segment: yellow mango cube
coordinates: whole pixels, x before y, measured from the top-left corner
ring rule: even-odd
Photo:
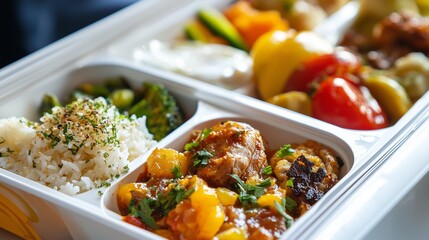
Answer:
[[[257,200],[257,204],[262,207],[269,207],[272,211],[276,211],[275,204],[275,202],[279,202],[277,203],[281,204],[281,197],[277,195],[273,194],[264,194]]]
[[[234,205],[238,197],[238,194],[226,188],[218,187],[220,188],[216,188],[216,193],[218,198],[220,202],[223,206],[230,206]]]
[[[156,148],[147,159],[148,172],[152,178],[174,178],[173,171],[171,170],[178,166],[183,176],[187,173],[188,165],[189,165],[188,158],[184,154],[177,151],[173,149],[163,148]]]
[[[246,232],[244,229],[240,228],[231,228],[218,234],[214,237],[214,240],[246,240]]]

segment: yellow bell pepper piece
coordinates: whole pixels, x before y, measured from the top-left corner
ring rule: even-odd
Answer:
[[[273,31],[263,34],[256,42],[253,47],[251,53],[254,63],[253,67],[254,77],[259,95],[264,101],[283,92],[286,82],[295,69],[304,61],[312,57],[333,52],[333,45],[313,32],[297,32],[292,29],[287,31]]]

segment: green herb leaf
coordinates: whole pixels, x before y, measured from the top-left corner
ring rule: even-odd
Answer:
[[[265,188],[271,186],[271,179],[269,178],[264,179],[261,183],[260,181],[259,185],[258,183],[257,186]]]
[[[190,142],[186,144],[185,143],[184,149],[185,151],[189,151],[199,146],[200,142],[206,139],[212,131],[212,129],[210,128],[204,128],[201,132],[196,141]]]
[[[272,173],[272,167],[270,166],[268,166],[263,169],[263,174],[266,175],[271,175]]]
[[[192,157],[193,161],[193,167],[203,167],[207,165],[209,160],[209,159],[213,157],[213,154],[212,154],[205,149],[203,149],[199,151],[195,153],[196,154]]]
[[[140,220],[148,226],[154,229],[158,229],[159,228],[156,223],[154,219],[151,215],[152,215],[154,205],[156,202],[156,200],[148,198],[142,198],[136,206],[135,203],[135,199],[132,199],[130,203],[129,210],[130,214],[136,217],[140,218]]]
[[[296,207],[298,206],[298,205],[295,200],[291,198],[288,196],[284,199],[285,201],[285,205],[286,209],[290,212],[294,212]]]
[[[277,157],[280,158],[291,155],[296,151],[293,149],[292,149],[290,144],[286,144],[277,151],[276,154]]]
[[[186,151],[189,151],[193,149],[194,148],[199,146],[199,142],[189,142],[191,143],[186,143],[184,147],[185,152]]]
[[[293,218],[289,215],[286,213],[285,208],[286,203],[286,199],[282,199],[282,200],[281,204],[276,201],[275,202],[275,207],[278,212],[285,218],[286,223],[286,227],[289,229],[293,222]]]
[[[164,195],[159,193],[157,197],[158,201],[158,206],[162,212],[165,217],[168,213],[168,212],[175,208],[178,203],[179,203],[190,196],[195,190],[194,188],[187,190],[178,184],[176,184],[168,193]]]
[[[180,169],[179,165],[175,165],[171,170],[172,174],[173,174],[174,178],[181,178],[183,175]]]
[[[201,133],[200,141],[202,141],[206,139],[212,131],[212,129],[210,128],[204,128]]]
[[[294,186],[294,177],[291,177],[287,180],[286,185],[288,187],[289,187],[293,188]]]
[[[260,183],[256,185],[252,185],[244,183],[239,177],[237,174],[230,174],[230,176],[236,180],[237,184],[236,185],[239,191],[239,197],[238,195],[239,200],[243,205],[256,206],[257,204],[257,199],[264,194],[265,190],[265,188],[271,185],[271,181],[270,178],[268,178],[264,180]]]

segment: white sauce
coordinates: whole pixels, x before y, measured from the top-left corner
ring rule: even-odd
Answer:
[[[167,43],[156,40],[152,40],[134,51],[134,59],[139,62],[176,72],[193,78],[230,89],[242,87],[250,83],[252,76],[252,59],[246,52],[229,46],[217,44],[210,44],[194,42]]]

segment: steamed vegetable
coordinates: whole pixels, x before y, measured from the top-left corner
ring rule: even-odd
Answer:
[[[247,51],[248,48],[240,35],[235,28],[221,12],[213,8],[206,8],[198,11],[198,17],[201,22],[209,29],[215,34],[220,36],[226,40],[231,46],[238,48],[242,50]]]
[[[44,113],[52,113],[52,108],[56,106],[62,106],[60,102],[56,96],[52,94],[48,93],[46,94],[45,94],[42,100],[42,102],[39,108],[39,113],[41,117]]]
[[[159,141],[183,123],[180,111],[173,96],[168,91],[162,84],[143,83],[141,100],[139,102],[129,109],[129,114],[139,117],[145,115],[147,118],[147,126],[150,132],[154,135],[154,139]]]

